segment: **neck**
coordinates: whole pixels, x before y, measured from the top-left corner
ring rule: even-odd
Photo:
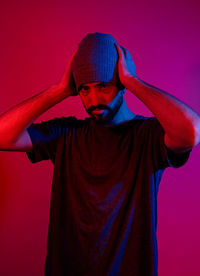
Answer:
[[[128,121],[132,119],[137,115],[133,113],[128,107],[126,103],[124,98],[123,97],[123,101],[119,109],[115,115],[110,121],[105,123],[104,126],[108,126],[115,125]]]

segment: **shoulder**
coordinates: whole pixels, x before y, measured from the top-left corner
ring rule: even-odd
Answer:
[[[64,126],[71,127],[77,127],[86,124],[88,120],[88,118],[82,119],[78,119],[74,116],[70,116],[66,117],[62,116],[64,117],[56,117],[52,119],[44,121],[42,121],[39,123],[36,124],[45,125],[59,126],[66,127]]]
[[[147,117],[140,115],[136,115],[136,116],[133,120],[132,119],[133,123],[137,129],[142,131],[145,132],[159,132],[159,131],[163,132],[163,129],[159,122],[155,116],[153,117]]]

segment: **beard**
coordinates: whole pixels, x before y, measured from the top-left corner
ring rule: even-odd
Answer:
[[[93,106],[88,109],[85,108],[87,112],[91,117],[93,119],[101,124],[107,124],[112,121],[115,116],[119,110],[123,102],[124,98],[124,93],[121,89],[113,100],[109,105],[104,105],[100,104],[96,106]],[[96,110],[101,110],[97,113],[95,113]]]

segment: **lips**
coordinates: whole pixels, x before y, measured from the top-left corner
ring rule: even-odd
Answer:
[[[98,113],[104,111],[106,109],[99,108],[101,109],[97,109],[93,110],[93,113]]]
[[[92,114],[99,115],[105,112],[107,110],[103,108],[97,108],[91,112],[94,113]]]
[[[105,108],[97,108],[93,111],[95,111],[98,110],[96,111],[101,110],[105,110]]]

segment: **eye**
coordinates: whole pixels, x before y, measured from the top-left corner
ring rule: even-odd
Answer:
[[[110,85],[107,83],[103,83],[99,85],[99,89],[100,89],[102,93],[106,93],[106,94],[110,93]]]
[[[108,85],[104,83],[103,83],[98,86],[101,88],[106,88]]]
[[[81,87],[81,90],[80,88],[79,93],[83,95],[84,96],[86,96],[88,94],[88,90],[87,87]]]

